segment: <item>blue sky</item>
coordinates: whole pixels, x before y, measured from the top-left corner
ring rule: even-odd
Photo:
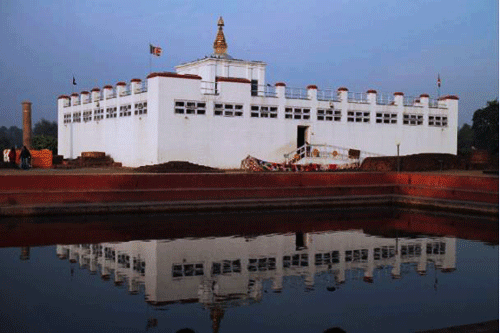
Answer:
[[[228,53],[234,57],[247,60],[261,60],[267,63],[267,83],[286,82],[289,87],[304,87],[314,83],[321,89],[345,86],[351,91],[362,92],[371,89],[387,93],[399,91],[412,96],[428,93],[434,98],[437,94],[436,78],[439,72],[442,80],[441,95],[454,94],[459,96],[459,126],[466,122],[471,124],[474,111],[485,106],[487,101],[498,97],[499,55],[498,1],[488,0],[421,1],[415,0],[381,1],[313,1],[205,1],[191,0],[133,1],[1,0],[0,5],[0,101],[0,126],[21,126],[21,102],[28,98],[33,104],[33,124],[42,118],[56,120],[56,100],[59,95],[73,93],[72,76],[77,80],[76,92],[132,79],[136,77],[144,79],[149,70],[149,42],[159,45],[165,50],[161,57],[153,59],[153,71],[174,71],[175,65],[201,58],[211,53],[219,15],[224,17]]]

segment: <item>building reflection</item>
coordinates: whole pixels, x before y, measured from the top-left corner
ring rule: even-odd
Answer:
[[[229,237],[140,241],[113,243],[69,245],[57,245],[57,254],[60,259],[67,259],[94,274],[99,274],[103,280],[113,279],[116,285],[126,285],[130,294],[137,294],[143,287],[147,303],[154,305],[162,305],[175,303],[198,302],[212,309],[214,325],[221,316],[220,308],[246,304],[261,300],[264,281],[271,281],[271,291],[282,292],[284,278],[295,276],[303,278],[303,287],[307,290],[313,289],[318,282],[330,291],[334,291],[347,281],[357,278],[372,284],[375,274],[398,280],[413,270],[422,275],[426,274],[430,265],[444,272],[455,271],[456,238],[446,237],[412,238],[386,238],[364,234],[361,230],[332,232],[276,234],[248,237]]]

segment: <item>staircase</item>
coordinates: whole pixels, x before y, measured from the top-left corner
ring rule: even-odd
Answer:
[[[339,164],[360,163],[367,157],[383,156],[383,155],[342,147],[332,145],[320,144],[304,144],[304,145],[284,155],[285,159],[285,164],[331,164]]]

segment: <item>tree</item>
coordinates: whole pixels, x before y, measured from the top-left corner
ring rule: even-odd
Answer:
[[[498,155],[499,143],[499,107],[498,100],[496,100],[487,102],[487,106],[485,108],[476,110],[473,116],[473,124],[472,128],[473,132],[473,144],[475,148],[487,150],[491,155]]]
[[[37,135],[32,138],[32,147],[35,151],[36,150],[48,149],[52,151],[54,155],[57,155],[57,139],[51,136],[43,135]]]
[[[9,149],[13,147],[13,146],[20,147],[22,146],[22,130],[15,126],[11,126],[10,128],[4,126],[0,127],[0,148],[3,152],[3,149]]]
[[[474,137],[473,138],[474,133],[471,126],[469,124],[465,123],[459,130],[457,136],[457,146],[458,154],[461,155],[466,155],[470,154],[473,143]]]
[[[33,136],[41,135],[48,136],[55,138],[57,138],[58,134],[58,126],[56,122],[51,122],[43,118],[40,121],[35,124],[33,131]]]

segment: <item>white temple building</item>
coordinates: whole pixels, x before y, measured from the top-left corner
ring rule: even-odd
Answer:
[[[344,87],[322,90],[312,83],[304,89],[289,88],[282,81],[271,85],[266,83],[266,66],[264,62],[235,59],[228,55],[223,29],[224,23],[221,17],[218,23],[219,28],[214,44],[214,53],[208,57],[176,66],[176,72],[158,72],[149,74],[145,80],[134,79],[82,92],[58,97],[58,152],[66,158],[75,158],[85,151],[102,151],[124,166],[134,167],[174,161],[185,161],[220,168],[239,168],[242,160],[249,155],[272,162],[283,163],[287,154],[294,155],[297,149],[307,144],[325,148],[321,155],[330,164],[345,157],[341,148],[359,150],[365,152],[382,155],[395,155],[398,143],[402,155],[421,153],[457,153],[458,97],[449,95],[432,101],[426,93],[416,97],[410,97],[401,92],[385,95],[369,89],[366,93],[353,93]]]

